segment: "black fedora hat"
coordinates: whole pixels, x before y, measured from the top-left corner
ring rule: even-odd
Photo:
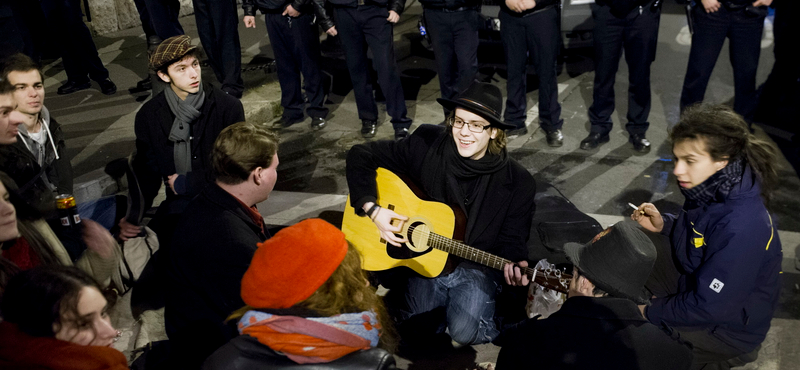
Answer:
[[[463,92],[458,95],[454,100],[439,98],[436,100],[445,108],[452,111],[456,108],[462,108],[479,115],[486,119],[492,126],[502,129],[514,129],[515,127],[506,123],[501,119],[501,115],[503,103],[501,90],[496,86],[491,84],[479,82],[475,82]]]
[[[621,221],[600,233],[590,242],[584,245],[576,243],[566,243],[563,247],[568,258],[592,283],[612,296],[629,299],[639,304],[649,304],[650,295],[644,285],[649,277],[656,259],[657,252],[651,240],[631,221]]]

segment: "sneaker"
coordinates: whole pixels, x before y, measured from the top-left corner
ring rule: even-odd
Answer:
[[[117,91],[117,87],[110,79],[106,78],[106,79],[99,81],[97,81],[100,87],[102,93],[106,95],[112,95],[116,93]]]
[[[325,119],[321,117],[312,117],[311,121],[310,126],[313,130],[320,130],[325,127],[327,123]]]
[[[64,95],[73,93],[82,90],[88,89],[91,87],[91,83],[88,81],[80,83],[73,81],[68,81],[57,89],[57,95]]]

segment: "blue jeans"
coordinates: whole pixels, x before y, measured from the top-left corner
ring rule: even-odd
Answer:
[[[402,311],[400,319],[404,321],[416,315],[431,311],[438,307],[444,306],[446,310],[446,329],[451,338],[461,344],[478,344],[491,342],[499,333],[495,325],[493,318],[495,310],[495,298],[499,285],[492,277],[477,269],[457,267],[451,274],[434,278],[413,277],[409,279],[405,298],[408,311]],[[436,329],[439,333],[445,331],[445,325]]]
[[[116,211],[116,199],[114,195],[109,196],[85,202],[82,202],[77,205],[77,210],[81,217],[95,221],[105,228],[110,230],[115,225]]]

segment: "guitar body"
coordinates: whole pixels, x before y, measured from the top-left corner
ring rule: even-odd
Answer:
[[[398,214],[408,216],[409,220],[405,222],[403,232],[411,242],[399,247],[389,244],[381,238],[380,233],[370,218],[357,216],[348,196],[342,225],[342,229],[347,239],[362,255],[363,269],[370,271],[381,271],[405,265],[424,277],[437,277],[444,269],[448,259],[448,253],[428,246],[428,241],[426,235],[416,236],[421,233],[408,232],[409,228],[429,231],[441,235],[458,238],[463,234],[463,214],[456,214],[447,204],[423,200],[421,192],[412,184],[408,184],[389,170],[378,168],[376,177],[378,194],[377,203],[382,207],[394,210]]]

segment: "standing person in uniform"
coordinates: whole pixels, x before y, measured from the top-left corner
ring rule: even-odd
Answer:
[[[650,306],[640,306],[645,317],[658,326],[664,323],[675,328],[683,339],[694,344],[694,368],[727,368],[754,360],[760,344],[765,338],[779,299],[782,250],[777,228],[764,203],[777,182],[776,147],[751,135],[743,118],[725,106],[700,105],[688,108],[670,134],[675,158],[674,174],[686,200],[679,215],[661,214],[652,203],[644,203],[630,216],[648,230],[668,236],[671,247],[666,243],[659,243],[658,258],[646,286],[655,295]]]
[[[378,76],[378,82],[386,99],[386,107],[394,129],[394,138],[398,140],[408,136],[412,120],[408,118],[406,105],[394,52],[393,35],[393,24],[397,23],[404,8],[404,0],[329,0],[334,6],[335,18],[340,27],[336,27],[324,9],[324,0],[314,0],[318,18],[323,29],[331,36],[341,35],[345,58],[352,83],[359,117],[362,121],[361,135],[365,138],[371,138],[375,136],[377,128],[378,111],[369,77],[370,72],[367,54],[367,46],[373,52],[373,60]]]
[[[532,174],[507,155],[505,131],[510,126],[501,120],[502,96],[499,87],[484,83],[475,83],[453,100],[438,99],[439,103],[452,111],[447,126],[423,125],[405,140],[375,142],[353,146],[347,157],[347,180],[351,195],[351,204],[359,215],[370,217],[385,241],[398,247],[407,240],[396,234],[410,215],[401,215],[377,203],[376,168],[382,167],[400,175],[406,175],[431,200],[460,206],[466,217],[465,244],[526,266],[527,243],[535,207],[534,200],[536,186]],[[404,298],[406,307],[400,308],[398,329],[405,342],[417,344],[447,330],[455,345],[489,343],[499,334],[494,319],[496,295],[504,280],[503,273],[470,261],[461,261],[453,272],[433,278],[414,276],[409,279]],[[446,318],[432,327],[411,328],[411,319],[442,308],[446,311]],[[521,284],[521,277],[510,277],[509,272],[519,273],[519,268],[506,269],[505,282],[514,285]]]
[[[57,93],[63,95],[90,88],[91,84],[90,79],[98,83],[102,93],[106,95],[112,95],[116,93],[118,87],[109,79],[109,73],[100,58],[91,34],[83,21],[83,15],[80,4],[80,0],[41,0],[41,5],[45,17],[44,21],[54,32],[58,44],[61,48],[60,52],[68,81],[58,88]]]
[[[541,127],[545,131],[547,144],[552,147],[559,147],[563,145],[561,107],[558,101],[558,91],[556,71],[556,60],[559,47],[560,30],[558,21],[557,0],[543,0],[538,2],[531,0],[505,0],[501,5],[500,20],[502,25],[501,32],[507,63],[508,77],[506,110],[504,116],[507,123],[515,126],[508,135],[520,135],[528,132],[525,123],[527,112],[526,87],[528,53],[532,54],[539,81],[539,118]]]
[[[680,102],[681,111],[693,104],[703,101],[709,79],[716,63],[726,37],[730,39],[730,60],[733,68],[735,93],[734,100],[734,110],[743,116],[748,123],[752,121],[757,104],[756,75],[759,60],[764,20],[767,14],[767,8],[773,0],[757,0],[753,3],[749,0],[702,0],[692,11],[695,31],[692,36],[692,44]]]
[[[193,3],[198,34],[211,67],[214,72],[223,92],[240,99],[243,95],[244,87],[241,75],[241,49],[238,31],[238,16],[236,0],[193,0]]]
[[[302,0],[243,0],[245,27],[256,28],[255,17],[257,8],[264,14],[271,47],[277,63],[277,75],[281,88],[281,104],[283,108],[283,114],[272,126],[276,129],[281,129],[303,120],[305,110],[311,118],[311,128],[317,130],[322,129],[326,124],[328,110],[324,105],[325,96],[322,83],[322,74],[320,70],[320,47],[318,29],[316,25],[313,4]],[[309,105],[306,109],[305,100],[301,88],[301,70],[303,75],[304,86]]]
[[[593,97],[593,102],[588,111],[591,125],[590,133],[580,144],[581,149],[590,150],[610,140],[609,135],[613,125],[611,116],[615,109],[614,84],[623,48],[629,71],[628,106],[626,129],[629,134],[629,141],[637,152],[646,153],[650,151],[650,143],[644,135],[649,127],[648,117],[651,108],[650,67],[655,58],[660,17],[660,0],[599,0],[591,6],[595,24],[593,33],[595,56],[595,75]]]
[[[477,52],[479,43],[478,30],[482,21],[480,14],[481,0],[421,0],[426,28],[431,40],[438,70],[441,98],[451,100],[473,83],[478,70]],[[444,114],[445,118],[449,116],[450,112],[444,107]]]

